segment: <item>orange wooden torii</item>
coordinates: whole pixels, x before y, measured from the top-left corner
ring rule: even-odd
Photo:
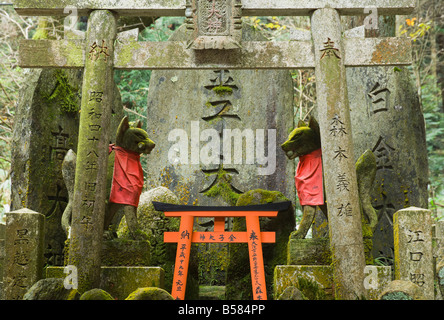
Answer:
[[[254,300],[266,300],[267,298],[264,268],[262,248],[262,243],[275,243],[275,232],[261,232],[260,229],[259,217],[276,217],[279,211],[286,210],[291,205],[290,201],[260,205],[240,206],[196,206],[178,205],[156,202],[152,201],[156,210],[163,211],[166,217],[181,217],[180,227],[178,232],[164,232],[164,242],[171,243],[178,243],[176,257],[172,291],[172,295],[175,299],[183,300],[185,296],[186,282],[188,271],[191,243],[248,243],[253,295]],[[225,231],[225,217],[246,217],[246,231],[238,232]],[[194,217],[214,217],[214,230],[203,232],[193,232]]]

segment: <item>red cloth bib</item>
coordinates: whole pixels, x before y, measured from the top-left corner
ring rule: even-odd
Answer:
[[[320,148],[310,153],[299,157],[299,162],[297,166],[295,180],[295,184],[299,199],[301,205],[310,205],[315,206],[324,204],[323,188],[322,165],[322,153]]]
[[[142,167],[140,161],[140,154],[111,144],[109,147],[109,154],[114,150],[115,154],[115,159],[112,185],[109,201],[113,203],[125,204],[137,207],[139,202],[139,198],[142,191],[144,179]]]

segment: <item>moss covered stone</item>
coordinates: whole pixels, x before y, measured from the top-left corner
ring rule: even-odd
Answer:
[[[331,266],[308,266],[286,265],[280,265],[275,268],[274,273],[273,293],[274,297],[279,297],[290,287],[294,287],[300,290],[307,299],[312,300],[329,300],[333,299],[333,271]]]
[[[164,288],[164,270],[159,267],[127,267],[122,266],[118,267],[101,267],[100,280],[99,288],[106,291],[113,297],[119,300],[123,300],[132,292],[138,288],[147,287],[153,287]],[[61,278],[62,282],[66,275],[63,267],[48,267],[46,270],[47,277]]]
[[[102,256],[101,260],[103,266],[150,266],[150,245],[149,241],[139,241],[123,239],[114,239],[109,241],[104,241],[102,245]]]
[[[130,294],[125,300],[174,300],[174,298],[166,291],[162,289],[154,287],[147,287],[145,288],[139,288]]]
[[[101,289],[95,288],[96,289],[92,289],[86,292],[81,295],[79,300],[114,300],[114,298],[107,292]]]
[[[295,229],[295,220],[293,208],[291,206],[289,210],[280,212],[276,218],[260,218],[261,231],[272,231],[276,232],[276,242],[272,244],[263,244],[264,267],[266,276],[267,294],[271,298],[273,273],[275,266],[285,264],[287,260],[287,245],[290,234]],[[239,243],[241,244],[229,244],[229,262],[227,272],[226,295],[227,299],[252,299],[252,293],[250,269],[248,249],[247,244]],[[281,192],[256,189],[247,192],[241,195],[236,204],[237,206],[261,204],[289,201]],[[246,231],[245,218],[235,218],[233,221],[233,231]]]
[[[179,204],[179,200],[173,192],[164,187],[158,187],[142,193],[140,197],[137,213],[137,219],[141,230],[148,235],[148,240],[151,245],[150,256],[150,265],[154,266],[158,266],[165,270],[165,289],[170,292],[172,287],[174,265],[175,261],[177,244],[173,243],[164,243],[163,238],[164,232],[173,231],[178,231],[180,218],[166,218],[163,212],[155,210],[152,201],[175,204]],[[198,299],[198,262],[196,257],[197,253],[196,246],[192,246],[191,256],[187,284],[186,299]],[[117,234],[121,241],[130,238],[125,218],[123,217],[117,231]]]
[[[331,254],[329,246],[329,242],[328,238],[317,238],[313,239],[290,239],[288,243],[287,265],[327,265],[331,264]]]
[[[386,287],[379,297],[380,300],[423,300],[425,299],[421,288],[417,285],[409,281],[399,280],[394,280]]]
[[[277,300],[307,300],[307,299],[301,291],[297,288],[293,286],[290,286],[285,289],[283,293],[279,296]]]
[[[60,100],[59,101],[60,107],[62,111],[67,112],[73,112],[71,113],[79,112],[80,108],[80,100],[79,87],[71,85],[69,77],[64,70],[60,69],[55,69],[56,85],[54,90],[47,95],[46,99],[50,102],[56,99]]]
[[[64,279],[58,278],[48,278],[40,280],[33,285],[27,292],[24,296],[22,300],[77,300],[79,297],[79,293],[74,289],[66,289],[64,286]]]

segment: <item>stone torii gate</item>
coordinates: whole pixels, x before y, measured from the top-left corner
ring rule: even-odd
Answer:
[[[76,40],[23,40],[20,44],[20,66],[27,68],[84,68],[79,141],[69,262],[78,268],[79,291],[84,291],[98,286],[100,275],[100,253],[103,229],[107,151],[109,136],[109,120],[111,112],[113,69],[298,69],[315,68],[324,171],[324,182],[328,199],[330,240],[334,263],[335,295],[337,299],[355,299],[364,296],[364,260],[360,212],[354,161],[349,107],[345,71],[346,67],[386,65],[406,65],[411,63],[411,44],[408,39],[394,38],[344,38],[341,32],[340,15],[364,15],[367,8],[377,8],[379,14],[387,15],[406,14],[413,10],[416,0],[319,0],[305,1],[283,0],[171,0],[131,1],[83,0],[74,2],[78,15],[89,15],[86,39]],[[195,40],[190,42],[138,42],[134,39],[116,40],[116,20],[118,16],[183,16],[187,17],[187,27],[194,30]],[[265,42],[241,41],[241,16],[311,16],[312,39],[307,41]],[[14,0],[14,6],[19,15],[63,15],[64,7],[70,4],[65,0]],[[339,179],[349,187],[336,190]]]

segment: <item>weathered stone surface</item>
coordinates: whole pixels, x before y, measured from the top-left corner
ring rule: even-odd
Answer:
[[[42,278],[43,267],[44,263],[43,259],[44,241],[44,215],[28,209],[21,209],[6,214],[5,257],[4,282],[4,298],[7,300],[21,300],[28,289],[36,282]]]
[[[123,239],[115,239],[107,241],[103,241],[102,247],[102,251],[101,256],[102,266],[150,266],[150,255],[151,247],[149,241],[139,241]]]
[[[100,279],[101,254],[105,211],[105,202],[108,196],[106,192],[106,184],[108,164],[108,147],[110,139],[110,124],[112,111],[109,107],[114,100],[113,60],[114,46],[116,35],[116,16],[112,12],[105,10],[101,11],[93,11],[89,17],[88,28],[86,38],[86,48],[90,50],[86,59],[82,87],[81,113],[80,118],[75,180],[69,255],[69,264],[78,267],[78,289],[81,293],[98,286]]]
[[[284,291],[277,299],[278,300],[306,300],[306,299],[303,293],[298,289],[296,287],[290,286],[291,287],[287,287]]]
[[[152,287],[146,287],[144,288],[139,288],[130,294],[125,300],[174,300],[174,298],[166,291],[160,288]]]
[[[2,299],[3,293],[3,275],[4,269],[5,251],[5,231],[6,227],[4,223],[0,223],[0,300]]]
[[[276,243],[262,245],[267,291],[270,299],[272,293],[272,288],[273,270],[276,265],[285,264],[287,260],[287,246],[290,233],[295,229],[295,218],[293,208],[290,206],[289,210],[280,212],[276,218],[260,218],[260,225],[261,231],[274,231],[276,234]],[[249,256],[247,244],[229,244],[229,261],[227,269],[226,298],[234,300],[239,299],[252,299],[252,292]],[[236,206],[253,205],[289,201],[282,193],[276,191],[270,191],[259,189],[255,189],[247,192],[241,195],[237,202]],[[245,219],[241,218],[233,218],[233,231],[246,231]]]
[[[438,287],[442,296],[444,297],[444,260],[441,260],[441,261],[437,263],[436,270],[438,281]]]
[[[288,244],[287,253],[287,265],[331,265],[331,254],[329,246],[329,242],[328,238],[317,238],[315,239],[290,239]]]
[[[159,267],[101,267],[100,280],[99,288],[109,293],[114,298],[121,300],[125,299],[129,294],[138,288],[143,287],[153,287],[164,288],[164,270]],[[61,278],[66,278],[63,267],[48,267],[46,270],[46,277],[48,278],[52,277]]]
[[[56,265],[63,265],[63,244],[66,238],[60,224],[60,220],[68,200],[68,196],[61,172],[61,167],[64,156],[69,149],[76,149],[78,132],[78,117],[80,106],[80,100],[82,75],[82,71],[53,69],[43,70],[27,70],[25,86],[21,91],[13,134],[12,159],[12,210],[26,207],[41,213],[46,217],[45,244],[45,256],[47,264]]]
[[[115,58],[115,69],[191,69],[195,68],[204,69],[305,69],[315,67],[312,54],[306,54],[312,51],[312,41],[280,41],[276,42],[250,41],[242,43],[242,47],[229,55],[222,56],[214,52],[214,50],[196,51],[190,48],[188,41],[162,42],[137,42],[133,40],[125,41],[116,44]],[[411,46],[410,40],[401,38],[371,39],[352,39],[344,39],[344,47],[350,51],[344,54],[344,64],[348,67],[357,67],[365,65],[395,65],[402,66],[412,63]],[[20,47],[19,66],[26,68],[53,67],[78,68],[84,67],[86,54],[82,46],[85,42],[81,40],[65,40],[61,41],[47,40],[36,41],[30,40],[20,40]],[[359,50],[356,55],[352,53]]]
[[[374,300],[378,299],[378,298],[381,293],[389,284],[392,280],[392,271],[390,266],[381,266],[367,265],[364,270],[364,276],[365,274],[364,283],[364,287],[366,290],[366,295],[367,299]]]
[[[88,291],[87,291],[80,296],[79,300],[114,300],[114,298],[107,292],[101,289],[96,288]]]
[[[335,277],[335,294],[337,299],[355,299],[364,295],[363,278],[363,271],[365,264],[360,206],[354,158],[353,142],[347,88],[346,74],[343,58],[345,53],[342,39],[340,19],[337,11],[330,9],[319,9],[314,12],[311,18],[311,27],[314,46],[315,59],[316,91],[321,138],[325,193],[327,200],[329,227],[329,234]],[[338,181],[344,181],[348,184],[346,188],[338,188]]]
[[[5,261],[5,239],[4,241],[5,233],[5,228],[6,230],[5,224],[1,223],[0,224],[0,300],[4,300],[3,280],[4,267]]]
[[[287,289],[293,286],[299,289],[309,300],[328,299],[334,299],[333,270],[331,266],[314,266],[282,265],[276,267],[274,273],[274,280],[273,293],[274,297],[278,297],[284,293]],[[368,299],[377,299],[391,281],[391,268],[388,266],[366,266],[363,273],[365,274],[364,283],[365,294]]]
[[[148,168],[147,186],[152,187],[162,185],[167,187],[180,197],[181,203],[204,205],[208,204],[212,205],[235,204],[239,193],[258,188],[280,191],[290,199],[294,194],[294,164],[281,157],[276,157],[276,168],[274,172],[274,157],[268,153],[269,161],[264,157],[267,153],[267,138],[273,150],[271,134],[276,133],[276,141],[284,140],[293,126],[293,91],[291,77],[287,71],[259,70],[221,70],[201,71],[154,71],[151,77],[148,101],[148,128],[153,130],[152,137],[161,147],[153,151]],[[223,129],[240,129],[234,137],[243,139],[242,134],[249,130],[253,136],[237,148],[242,158],[234,159],[234,142],[224,153],[220,136],[220,145],[210,137],[202,135],[206,129],[213,129],[223,135]],[[190,39],[191,35],[183,26],[171,37],[170,41]],[[260,35],[243,30],[244,39],[258,38],[264,40]],[[264,145],[258,143],[257,129],[262,129],[265,138]],[[179,142],[186,144],[186,150],[180,150]],[[270,171],[268,175],[259,172],[266,170],[268,165]],[[217,157],[217,153],[222,154],[224,161]],[[252,161],[247,165],[247,154]]]
[[[274,278],[273,293],[274,297],[278,297],[289,287],[296,287],[310,300],[329,300],[334,299],[333,284],[333,277],[332,268],[329,266],[307,266],[285,265],[278,265],[274,271]]]
[[[166,218],[163,212],[155,211],[152,201],[162,202],[166,203],[179,204],[180,202],[176,195],[170,190],[164,187],[158,187],[144,192],[140,196],[139,206],[137,212],[137,219],[141,230],[148,235],[148,240],[151,244],[150,259],[150,265],[155,266],[159,266],[165,270],[165,286],[166,290],[170,291],[172,286],[174,266],[176,255],[177,244],[169,243],[164,243],[163,238],[164,231],[179,231],[179,218]],[[197,258],[192,258],[191,257],[188,275],[186,295],[187,299],[198,299],[198,294],[199,290],[198,283],[198,263]],[[117,233],[119,238],[126,239],[129,237],[125,217],[123,217],[118,228]],[[197,255],[195,246],[191,253],[193,257]]]
[[[432,248],[432,233],[431,212],[428,210],[414,207],[410,207],[398,211],[394,214],[393,219],[394,236],[395,278],[397,280],[409,281],[419,286],[425,298],[434,300],[434,272]]]
[[[428,202],[427,190],[428,170],[424,120],[414,84],[407,68],[380,67],[362,68],[347,68],[347,80],[354,142],[355,158],[368,148],[376,155],[377,171],[371,192],[372,198],[372,203],[378,214],[378,223],[373,236],[373,254],[374,258],[383,256],[393,258],[393,215],[396,211],[409,206],[426,207]]]
[[[379,298],[381,300],[423,300],[425,299],[421,288],[417,285],[409,281],[401,280],[394,280],[388,285],[380,295]]]
[[[45,279],[42,279],[35,283],[26,293],[23,298],[23,300],[79,300],[79,293],[74,289],[65,289],[64,284],[64,280],[59,278],[49,278]]]
[[[45,69],[26,70],[27,81],[20,95],[13,135],[12,158],[12,210],[26,207],[41,213],[45,215],[45,261],[50,265],[63,265],[63,248],[66,237],[60,225],[61,218],[68,201],[68,192],[62,177],[62,160],[69,149],[77,150],[80,102],[82,92],[81,87],[83,71],[79,70]],[[115,99],[113,103],[112,130],[115,131],[123,113],[122,103],[117,87],[115,87]]]
[[[185,0],[178,0],[164,1],[158,0],[149,2],[149,6],[144,0],[130,1],[118,1],[111,3],[101,0],[92,2],[88,1],[79,1],[76,5],[79,14],[84,14],[88,13],[92,10],[103,9],[107,9],[115,11],[120,15],[139,16],[183,16],[185,12]],[[322,0],[315,0],[308,2],[295,2],[292,0],[282,0],[274,2],[267,0],[255,0],[246,2],[243,7],[243,15],[248,16],[288,16],[308,15],[316,9],[325,7],[326,3]],[[416,3],[412,0],[399,0],[395,1],[377,0],[369,0],[356,2],[352,0],[335,0],[328,2],[328,6],[336,9],[342,14],[361,15],[365,9],[371,7],[377,7],[380,14],[407,14],[412,12]],[[33,15],[37,12],[42,15],[63,15],[66,2],[52,0],[50,7],[47,2],[43,3],[31,3],[27,0],[19,0],[13,3],[17,12],[22,15]]]

